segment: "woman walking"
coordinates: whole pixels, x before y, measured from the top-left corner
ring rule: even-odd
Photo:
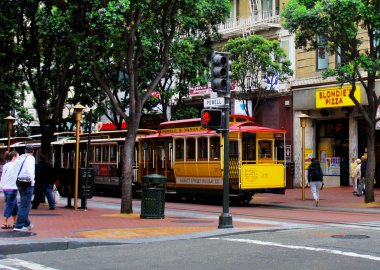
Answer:
[[[0,188],[3,190],[5,198],[5,203],[3,223],[2,224],[1,229],[13,229],[13,226],[16,222],[18,209],[17,200],[17,193],[18,189],[16,185],[16,175],[13,174],[12,168],[19,155],[16,151],[11,151],[13,152],[8,153],[6,157],[6,163],[3,168],[3,172],[1,177]],[[10,225],[8,220],[12,215],[13,221],[13,225]]]
[[[308,168],[308,180],[310,184],[310,188],[315,202],[315,206],[317,207],[319,202],[319,190],[321,189],[323,182],[323,173],[319,162],[316,158],[312,158],[311,163],[311,164]]]

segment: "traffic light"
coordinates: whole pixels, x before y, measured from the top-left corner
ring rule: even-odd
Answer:
[[[212,54],[211,63],[211,86],[213,91],[223,95],[226,94],[228,85],[229,84],[231,63],[229,59],[229,53],[221,52],[215,52]]]
[[[203,109],[201,112],[201,123],[202,127],[214,130],[222,129],[224,121],[223,113],[222,109]]]

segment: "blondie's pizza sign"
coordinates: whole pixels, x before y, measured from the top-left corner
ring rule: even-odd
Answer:
[[[350,86],[345,86],[341,87],[337,87],[324,89],[320,89],[316,91],[316,108],[327,108],[334,107],[351,106],[355,106],[355,105],[349,96],[350,92],[352,91],[352,87]],[[360,104],[360,86],[356,86],[355,93],[354,95]]]

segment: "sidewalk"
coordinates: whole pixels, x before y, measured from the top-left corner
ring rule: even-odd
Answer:
[[[221,213],[215,214],[205,214],[195,210],[183,211],[165,210],[165,219],[140,219],[140,200],[133,200],[134,214],[120,214],[120,205],[114,203],[115,199],[109,198],[101,198],[102,202],[97,202],[93,199],[88,201],[88,210],[65,208],[66,200],[62,197],[61,204],[54,211],[48,210],[48,206],[42,204],[37,210],[31,209],[30,218],[35,227],[29,232],[14,232],[10,230],[0,230],[0,254],[8,254],[35,251],[62,249],[99,245],[147,242],[180,239],[196,238],[217,235],[236,233],[249,230],[263,230],[269,227],[281,226],[281,223],[266,224],[233,216],[233,229],[218,229],[219,217]],[[338,209],[344,211],[357,211],[380,212],[380,203],[364,204],[364,197],[355,197],[352,193],[352,188],[344,187],[340,188],[326,188],[322,191],[319,209]],[[251,202],[255,205],[267,205],[279,207],[315,209],[309,189],[305,190],[305,200],[301,200],[302,189],[292,189],[286,191],[286,195],[266,194],[256,194]],[[380,197],[380,190],[375,190],[375,199]],[[0,209],[4,208],[4,199],[0,200]],[[202,206],[196,205],[192,209],[198,209]],[[222,211],[222,207],[216,206],[220,211]]]

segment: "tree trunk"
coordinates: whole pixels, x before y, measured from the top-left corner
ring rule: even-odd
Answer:
[[[367,137],[367,164],[365,182],[365,203],[370,203],[375,201],[374,190],[374,180],[376,163],[375,150],[375,133],[376,131],[373,124],[369,126]]]
[[[122,180],[121,178],[122,188],[121,208],[120,212],[123,213],[129,214],[133,213],[132,202],[132,180],[133,174],[134,152],[136,140],[136,137],[138,126],[134,120],[128,122],[128,130],[125,142],[122,160]],[[133,123],[130,124],[130,122],[135,122]]]

